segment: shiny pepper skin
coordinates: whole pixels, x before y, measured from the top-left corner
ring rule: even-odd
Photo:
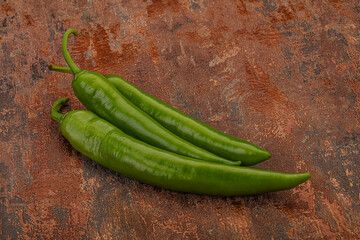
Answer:
[[[67,49],[67,41],[70,34],[77,34],[76,30],[70,29],[64,35],[62,45],[62,49],[64,57],[74,76],[72,83],[73,90],[76,96],[85,107],[113,124],[128,134],[140,140],[148,143],[154,146],[182,155],[204,160],[233,165],[240,165],[240,160],[234,161],[228,160],[207,151],[188,142],[167,129],[136,106],[121,94],[112,83],[109,82],[104,76],[99,73],[79,69],[72,60]]]
[[[120,77],[116,75],[107,75],[106,78],[128,99],[138,107],[172,132],[195,145],[224,158],[235,161],[236,160],[241,160],[242,164],[240,165],[248,166],[255,165],[271,157],[270,153],[249,142],[232,136],[219,131],[183,113],[142,91]]]
[[[240,166],[232,166],[204,161],[172,153],[152,146],[136,139],[126,134],[110,123],[87,110],[73,111],[63,114],[58,112],[63,105],[67,103],[67,98],[61,98],[54,103],[50,116],[59,123],[61,132],[74,148],[91,159],[104,166],[127,177],[149,184],[171,190],[190,193],[225,196],[252,195],[289,189],[295,187],[309,179],[310,173],[289,174],[249,168]]]

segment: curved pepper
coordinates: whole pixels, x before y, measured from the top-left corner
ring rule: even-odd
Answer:
[[[230,161],[207,151],[192,144],[171,132],[140,109],[123,96],[104,76],[99,73],[79,69],[72,60],[67,50],[67,41],[70,34],[77,34],[76,30],[70,28],[64,35],[62,45],[62,49],[64,57],[74,76],[72,83],[73,90],[76,96],[83,104],[86,108],[115,125],[128,134],[152,145],[178,154],[200,159],[233,165],[240,165],[241,161]]]
[[[270,153],[247,141],[239,139],[219,131],[187,115],[142,91],[120,77],[116,75],[107,75],[106,78],[127,98],[137,106],[156,120],[172,132],[195,145],[227,159],[232,160],[240,159],[242,161],[242,165],[247,166],[254,165],[270,158],[271,157]]]
[[[105,76],[118,90],[122,94],[134,104],[169,130],[179,136],[195,145],[224,158],[235,161],[239,158],[244,166],[251,166],[270,158],[270,153],[247,141],[239,139],[227,134],[221,132],[191,117],[168,105],[156,98],[142,91],[119,76],[110,74]],[[72,73],[69,68],[61,67],[50,64],[48,69],[61,72]]]
[[[91,159],[108,168],[130,178],[152,185],[176,191],[201,194],[227,196],[246,195],[252,195],[288,189],[295,187],[309,179],[310,173],[289,174],[236,166],[232,166],[204,161],[175,154],[152,146],[136,139],[126,134],[116,127],[88,110],[71,111],[64,114],[58,113],[59,109],[67,102],[67,98],[61,98],[54,103],[50,116],[59,123],[61,132],[74,148]]]

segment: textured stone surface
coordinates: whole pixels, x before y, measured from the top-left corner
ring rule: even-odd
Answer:
[[[0,21],[0,208],[0,234],[3,239],[342,239],[356,239],[360,233],[360,171],[359,167],[360,133],[360,6],[357,1],[227,1],[175,0],[131,1],[99,0],[55,1],[1,0]],[[74,60],[81,68],[120,75],[143,90],[188,114],[220,130],[258,144],[272,153],[272,158],[257,167],[265,169],[288,172],[312,172],[311,180],[292,190],[255,196],[226,198],[177,193],[145,185],[112,172],[94,163],[74,150],[60,134],[57,125],[49,116],[50,107],[57,98],[67,96],[72,104],[66,110],[83,108],[72,92],[70,75],[47,71],[47,63],[65,65],[60,48],[62,35],[69,27],[79,30],[79,37],[70,37],[69,48]]]

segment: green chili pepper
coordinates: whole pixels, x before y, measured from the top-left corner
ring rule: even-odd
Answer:
[[[228,196],[245,195],[252,195],[293,188],[309,179],[310,173],[289,174],[236,166],[232,166],[204,161],[179,155],[151,146],[126,134],[110,123],[88,110],[73,111],[62,114],[58,112],[62,106],[66,104],[68,98],[61,98],[54,103],[51,112],[51,117],[59,123],[61,132],[75,149],[100,164],[127,177],[152,185],[176,191],[200,194]]]
[[[183,113],[142,91],[120,77],[116,75],[107,75],[106,78],[127,98],[149,115],[172,132],[197,146],[207,150],[217,155],[225,158],[231,160],[241,159],[242,165],[247,166],[254,165],[271,157],[270,153],[249,142],[237,138],[219,131]]]
[[[72,83],[73,90],[77,98],[83,103],[86,108],[120,128],[129,135],[155,146],[178,154],[200,159],[233,165],[240,165],[240,158],[236,161],[231,161],[218,156],[194,145],[190,143],[168,130],[140,109],[133,104],[120,93],[113,84],[108,81],[104,76],[99,73],[79,69],[72,60],[67,49],[67,41],[70,34],[77,34],[76,30],[70,29],[64,34],[62,45],[62,49],[64,57],[74,76]]]
[[[242,165],[249,166],[254,165],[267,159],[271,156],[268,152],[251,143],[221,132],[185,114],[142,91],[119,76],[115,75],[107,75],[106,77],[126,98],[169,130],[179,136],[195,145],[224,158],[231,160],[241,159]],[[60,67],[52,65],[49,65],[49,69],[52,70],[62,72],[72,73],[69,68]]]

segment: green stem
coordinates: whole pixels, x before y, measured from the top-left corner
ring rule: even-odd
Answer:
[[[55,102],[52,107],[51,112],[51,118],[60,123],[61,119],[63,118],[64,114],[60,113],[59,112],[62,107],[67,103],[69,99],[67,98],[61,98],[56,101]]]
[[[73,29],[70,29],[66,31],[63,37],[62,44],[62,49],[63,55],[65,59],[65,60],[70,68],[71,68],[72,72],[74,75],[80,72],[81,71],[76,65],[71,58],[69,53],[67,49],[67,44],[68,38],[70,34],[75,34],[73,35],[77,36],[77,31]]]
[[[66,73],[73,73],[71,69],[66,67],[62,67],[51,64],[48,65],[49,70],[54,71]]]

